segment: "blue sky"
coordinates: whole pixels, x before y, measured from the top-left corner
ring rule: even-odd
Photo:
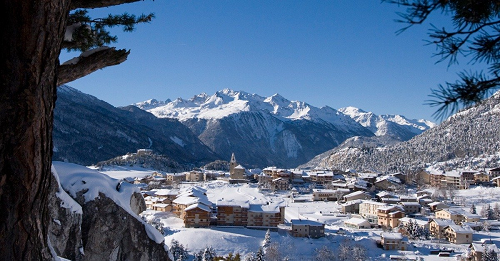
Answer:
[[[186,99],[203,92],[210,94],[226,88],[267,96],[278,93],[290,100],[300,100],[318,107],[326,105],[335,108],[353,106],[379,114],[401,114],[411,118],[422,118],[434,120],[431,115],[436,109],[423,104],[429,99],[430,89],[449,81],[456,81],[456,72],[466,68],[474,68],[464,60],[457,66],[448,67],[447,62],[436,64],[438,57],[432,57],[436,47],[425,45],[429,24],[414,27],[399,35],[395,32],[404,25],[393,22],[397,17],[396,12],[405,10],[394,5],[371,0],[293,1],[238,1],[234,0],[228,1],[160,1],[146,1],[109,8],[93,10],[95,14],[128,12],[134,14],[155,12],[156,17],[151,23],[138,25],[135,32],[126,33],[116,30],[118,37],[117,48],[132,49],[127,61],[120,65],[106,68],[68,84],[84,92],[93,95],[115,106],[122,106],[153,98],[163,100],[181,97]],[[440,26],[446,25],[446,20],[438,14],[430,21]],[[62,52],[61,62],[78,54]]]

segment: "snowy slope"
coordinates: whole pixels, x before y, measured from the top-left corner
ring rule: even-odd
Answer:
[[[349,168],[360,170],[374,170],[384,172],[406,171],[426,167],[429,163],[449,161],[453,160],[457,165],[474,167],[496,167],[500,163],[497,156],[500,151],[500,98],[499,91],[490,98],[470,108],[457,113],[449,118],[438,126],[416,136],[410,140],[380,149],[380,148],[361,148],[345,147],[339,150],[333,150],[315,158],[310,164],[305,164],[310,167],[317,166],[342,169]],[[481,165],[476,166],[474,158],[491,158]]]
[[[291,219],[313,220],[325,224],[325,237],[317,239],[293,237],[283,231],[271,231],[271,242],[278,243],[280,253],[289,260],[314,260],[317,249],[326,246],[337,253],[340,244],[347,242],[363,245],[367,251],[367,260],[389,260],[389,255],[403,255],[414,258],[418,256],[421,260],[429,261],[440,260],[457,260],[457,256],[467,253],[468,244],[452,244],[434,240],[412,240],[410,251],[384,250],[377,247],[375,241],[380,239],[380,234],[385,231],[379,228],[367,229],[355,229],[346,227],[344,223],[351,216],[338,213],[342,209],[338,203],[333,201],[293,202],[285,192],[269,193],[259,191],[253,184],[235,185],[219,181],[212,181],[200,185],[205,189],[208,197],[213,203],[222,198],[242,202],[257,200],[262,202],[269,201],[284,200],[286,204],[285,211],[285,222],[288,226]],[[142,214],[148,219],[159,218],[166,228],[165,242],[169,245],[174,238],[187,248],[191,255],[209,246],[213,247],[218,255],[225,256],[231,253],[239,253],[243,256],[256,251],[261,246],[267,230],[257,230],[240,227],[224,227],[214,226],[207,228],[185,228],[181,219],[169,213],[162,213],[149,210]],[[493,188],[478,187],[471,189],[457,191],[456,198],[463,199],[465,206],[476,205],[479,209],[489,204],[494,205],[500,198],[500,188]],[[476,231],[472,239],[477,243],[484,238],[489,238],[498,243],[500,232],[492,230],[488,232],[484,231]],[[440,257],[430,254],[430,250],[434,250],[439,248],[454,249],[455,253],[450,257]],[[336,233],[340,227],[346,232],[342,234]]]
[[[367,112],[355,107],[346,107],[344,108],[340,108],[339,111],[350,117],[363,126],[369,129],[377,136],[382,136],[386,135],[398,138],[402,140],[407,140],[437,125],[435,123],[422,119],[416,120],[412,120],[400,115],[377,115],[371,112]]]
[[[81,92],[68,86],[59,86],[58,91],[58,97],[54,114],[54,128],[53,132],[54,152],[53,159],[85,165],[89,165],[131,152],[135,152],[139,149],[148,148],[173,160],[182,165],[189,165],[200,162],[203,164],[217,159],[216,155],[199,140],[186,126],[174,119],[160,119],[149,113],[134,106],[129,106],[121,108],[117,108],[93,96]],[[149,104],[159,104],[151,101]]]
[[[357,140],[356,144],[363,147],[365,143],[386,145],[407,140],[434,126],[433,123],[423,120],[411,120],[399,115],[388,115],[378,116],[352,107],[336,110],[327,106],[319,108],[301,101],[291,101],[278,94],[266,97],[241,91],[225,89],[212,95],[204,93],[195,96],[187,100],[180,98],[170,102],[164,103],[153,100],[138,103],[134,105],[148,111],[160,118],[175,118],[191,129],[209,148],[228,160],[232,152],[236,153],[241,163],[261,167],[276,165],[282,167],[294,167],[307,162],[315,156],[338,146],[348,139],[356,136],[365,137]],[[370,138],[375,135],[381,137]],[[352,141],[349,146],[353,145]]]
[[[53,161],[52,170],[57,177],[63,189],[73,198],[77,198],[81,194],[85,200],[85,203],[96,200],[102,194],[109,198],[134,218],[143,224],[148,236],[157,243],[162,243],[164,240],[161,234],[155,229],[140,218],[131,208],[131,198],[133,193],[140,193],[139,188],[129,183],[116,179],[111,178],[108,176],[94,170],[76,164]],[[74,201],[70,201],[73,208],[81,207]]]
[[[190,99],[186,100],[179,98],[171,102],[164,104],[155,100],[151,100],[134,104],[135,106],[148,111],[161,118],[175,118],[184,121],[194,118],[203,119],[219,119],[242,112],[253,111],[264,111],[269,113],[282,120],[309,120],[317,122],[328,122],[344,128],[358,127],[343,114],[330,107],[317,108],[304,102],[296,101],[290,101],[278,94],[275,94],[269,97],[263,97],[256,94],[251,94],[241,91],[237,91],[225,89],[210,96],[204,93],[197,95]]]
[[[276,165],[282,167],[293,167],[306,162],[316,155],[337,146],[348,138],[355,136],[374,136],[372,132],[349,117],[330,107],[317,108],[304,102],[296,101],[290,101],[278,94],[268,97],[226,89],[211,95],[203,93],[187,100],[180,98],[163,105],[158,102],[149,101],[135,104],[139,108],[145,109],[160,118],[174,118],[179,120],[204,142],[212,150],[223,157],[229,159],[232,152],[236,154],[240,162],[245,165],[265,167],[271,165]]]

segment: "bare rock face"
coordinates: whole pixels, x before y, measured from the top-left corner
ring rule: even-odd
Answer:
[[[52,247],[57,255],[71,260],[78,261],[82,260],[82,233],[81,229],[82,219],[82,207],[72,199],[60,186],[55,176],[51,181],[51,192],[49,195],[49,208],[51,220],[49,227],[49,237]]]
[[[131,208],[134,213],[139,214],[144,211],[146,210],[146,205],[143,197],[141,193],[134,192],[136,193],[133,193],[130,200],[130,204]]]
[[[122,183],[103,174],[74,164],[54,162],[53,167],[54,179],[51,185],[50,204],[50,214],[52,223],[48,224],[50,241],[52,248],[57,256],[76,261],[99,261],[103,260],[112,261],[146,261],[155,260],[170,261],[163,236],[154,228],[142,220],[137,214],[145,210],[145,203],[142,196],[135,187],[128,183]]]
[[[85,255],[83,260],[95,261],[106,260],[112,261],[117,260],[143,261],[152,260],[169,260],[167,251],[163,242],[159,244],[150,239],[143,223],[132,216],[112,200],[105,195],[101,193],[98,198],[83,204],[82,240],[85,251]]]

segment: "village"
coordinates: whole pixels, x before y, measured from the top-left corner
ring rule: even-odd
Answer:
[[[390,259],[421,260],[426,258],[401,253],[417,249],[415,242],[437,242],[429,252],[437,257],[453,257],[453,259],[482,261],[486,252],[500,253],[496,245],[500,239],[490,232],[500,230],[500,207],[497,198],[487,202],[488,195],[480,195],[476,205],[460,194],[472,188],[492,188],[500,186],[500,168],[478,171],[465,170],[441,171],[428,169],[411,176],[397,173],[387,175],[326,170],[293,170],[268,167],[262,170],[248,170],[238,164],[233,153],[230,163],[229,172],[198,169],[181,173],[166,173],[156,172],[145,177],[126,180],[141,188],[147,207],[144,218],[158,216],[162,213],[177,218],[184,228],[188,229],[241,227],[246,229],[267,230],[300,238],[319,239],[332,234],[341,236],[352,231],[374,231],[377,235],[375,242],[378,248],[387,252]],[[215,184],[232,188],[214,197],[209,190]],[[453,248],[439,247],[444,244],[461,246],[463,253],[456,253]],[[260,196],[241,192],[245,189],[257,191]],[[307,211],[307,206],[315,204],[314,215]]]

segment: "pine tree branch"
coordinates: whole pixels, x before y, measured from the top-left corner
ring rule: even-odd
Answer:
[[[85,8],[89,9],[106,7],[111,6],[123,4],[128,3],[137,2],[140,0],[72,0],[71,3],[70,9],[73,10],[80,8]]]
[[[58,69],[58,73],[57,86],[59,86],[83,77],[105,67],[116,65],[124,62],[127,58],[130,52],[124,49],[116,50],[115,48],[101,47],[88,52],[83,53],[78,57],[75,58],[60,65]]]

